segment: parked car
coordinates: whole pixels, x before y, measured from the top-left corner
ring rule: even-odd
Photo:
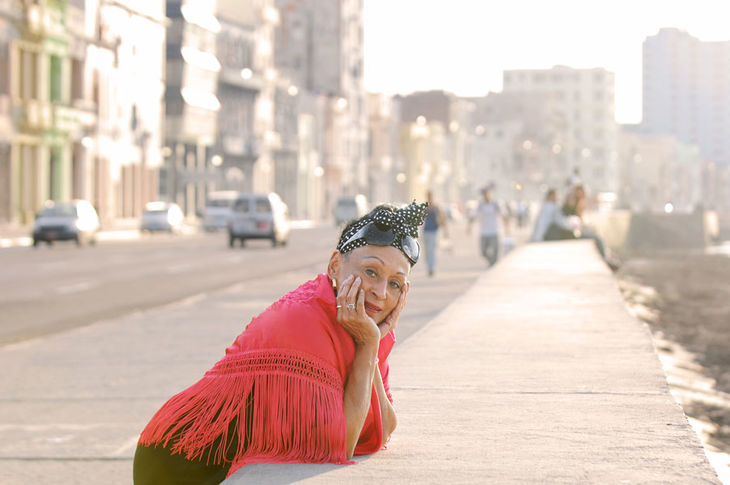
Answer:
[[[341,197],[337,200],[333,209],[333,215],[336,225],[341,225],[350,221],[364,216],[368,211],[368,205],[367,198],[361,194],[353,196],[347,196]]]
[[[213,191],[208,194],[203,214],[203,228],[207,231],[213,231],[226,228],[228,220],[230,216],[232,206],[238,195],[238,191]]]
[[[287,206],[276,193],[271,192],[267,194],[253,193],[240,193],[234,202],[228,222],[229,246],[233,247],[237,238],[244,246],[246,239],[269,239],[273,246],[287,244],[290,231],[290,224]]]
[[[184,218],[184,215],[180,207],[175,203],[159,201],[156,201],[147,203],[141,217],[140,230],[148,232],[156,232],[161,231],[163,232],[176,233],[181,231]]]
[[[77,200],[63,202],[57,201],[47,201],[36,217],[33,229],[33,245],[37,246],[40,242],[44,241],[50,244],[55,241],[72,240],[79,246],[84,242],[95,245],[100,225],[98,215],[92,204],[86,200]]]

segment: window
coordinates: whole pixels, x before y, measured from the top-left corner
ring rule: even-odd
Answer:
[[[62,66],[61,59],[55,55],[50,55],[50,102],[60,102],[62,97]]]
[[[19,55],[19,77],[18,82],[20,98],[25,100],[32,99],[38,99],[38,54],[29,50],[20,49],[18,53]]]
[[[236,201],[234,205],[233,210],[237,212],[248,212],[249,208],[249,200],[247,199],[240,199]]]
[[[9,60],[7,54],[7,50],[4,46],[0,44],[0,93],[5,94],[9,94],[9,80],[8,78],[10,70],[9,67]]]
[[[71,81],[72,97],[73,100],[79,99],[83,99],[83,84],[84,64],[84,60],[74,59],[72,61],[71,77],[72,77]]]
[[[256,212],[259,213],[270,213],[271,211],[271,205],[268,199],[260,199],[256,200]]]

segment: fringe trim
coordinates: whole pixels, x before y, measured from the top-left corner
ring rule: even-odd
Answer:
[[[139,444],[150,446],[162,445],[169,448],[172,453],[181,453],[191,460],[203,460],[220,465],[227,463],[245,464],[251,462],[289,463],[293,462],[348,463],[346,456],[346,423],[343,407],[343,386],[339,374],[332,366],[317,358],[307,354],[289,350],[272,349],[231,354],[225,357],[197,383],[168,400],[154,416],[140,436]],[[225,457],[232,440],[231,431],[236,432],[237,446],[234,458]],[[236,428],[230,426],[236,418]]]

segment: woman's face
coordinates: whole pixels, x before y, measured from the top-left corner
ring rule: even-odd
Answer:
[[[365,312],[377,323],[382,322],[390,313],[394,309],[403,290],[410,272],[410,265],[404,254],[398,249],[392,246],[384,246],[366,245],[355,249],[343,255],[337,251],[333,252],[328,269],[328,275],[337,282],[337,287],[341,288],[343,281],[350,275],[361,278],[361,287],[365,292]]]

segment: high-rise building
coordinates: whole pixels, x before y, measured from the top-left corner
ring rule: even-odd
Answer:
[[[503,72],[503,93],[542,94],[550,97],[554,108],[553,117],[564,126],[564,139],[555,141],[556,158],[565,172],[559,176],[567,178],[572,171],[577,168],[582,179],[592,192],[617,192],[618,185],[617,125],[615,121],[614,90],[614,74],[602,68],[576,69],[564,66],[556,66],[550,69],[512,70]],[[553,179],[555,174],[546,174]]]
[[[167,30],[165,106],[166,110],[165,143],[165,163],[160,175],[160,192],[164,198],[178,203],[189,218],[203,210],[209,184],[217,178],[212,149],[217,132],[217,120],[221,104],[217,94],[218,80],[221,64],[216,56],[216,36],[222,28],[215,15],[215,1],[169,0],[166,4],[166,15],[169,19]]]
[[[683,143],[699,146],[702,157],[725,166],[730,166],[730,41],[718,42],[701,41],[686,32],[672,28],[665,28],[645,40],[643,46],[643,117],[641,125],[641,133],[656,135],[673,135]]]
[[[273,0],[256,0],[243,3],[236,0],[218,0],[216,13],[221,25],[221,30],[216,37],[216,55],[221,64],[218,86],[218,96],[221,102],[218,120],[218,134],[214,148],[220,173],[215,188],[266,192],[272,190],[272,162],[271,151],[276,148],[274,132],[275,112],[275,100],[277,76],[274,69],[273,56],[274,26],[279,17],[273,6]]]
[[[325,120],[325,143],[321,163],[325,194],[325,205],[330,206],[339,195],[366,191],[367,176],[366,153],[367,131],[367,115],[363,77],[363,0],[276,0],[275,4],[279,12],[280,22],[276,32],[275,53],[276,67],[280,75],[288,79],[301,91],[326,98],[323,115]]]

